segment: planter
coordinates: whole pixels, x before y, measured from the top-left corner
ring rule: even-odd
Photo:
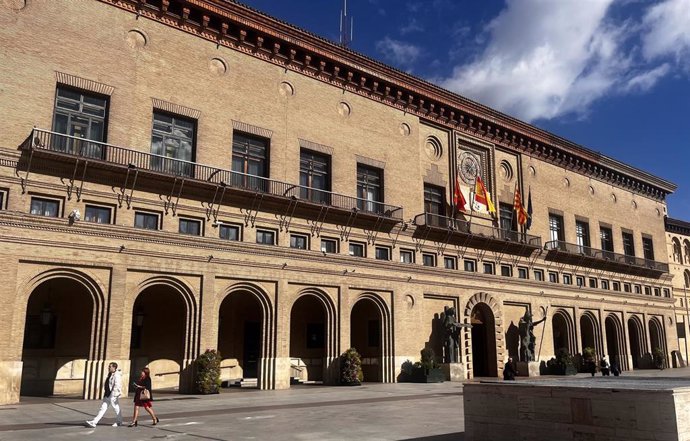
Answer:
[[[559,366],[555,366],[551,367],[550,371],[550,375],[573,375],[577,374],[577,369],[574,365],[570,365],[566,367]]]
[[[341,382],[340,385],[343,386],[361,386],[361,382],[357,381],[355,382]]]
[[[427,369],[421,368],[413,368],[411,375],[409,375],[409,382],[422,383],[437,383],[442,382],[446,379],[442,369],[438,368]]]

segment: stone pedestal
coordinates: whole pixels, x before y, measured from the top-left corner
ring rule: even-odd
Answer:
[[[19,361],[0,361],[0,405],[19,403],[19,398],[23,363]]]
[[[539,362],[534,361],[532,362],[525,362],[519,361],[521,362],[517,362],[516,367],[518,371],[518,376],[525,377],[535,377],[540,376]]]
[[[460,363],[444,363],[440,365],[443,372],[445,376],[445,381],[457,382],[461,382],[466,380],[466,372],[464,364]]]

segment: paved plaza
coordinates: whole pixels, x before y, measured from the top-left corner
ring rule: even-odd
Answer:
[[[86,428],[82,423],[95,414],[99,402],[67,399],[26,399],[19,405],[0,406],[0,440],[72,440],[87,437],[98,440],[186,440],[261,440],[270,439],[293,440],[343,440],[348,439],[371,440],[462,440],[464,430],[462,384],[445,382],[441,384],[366,384],[360,387],[301,386],[279,391],[265,391],[232,389],[213,396],[201,396],[158,393],[155,408],[162,422],[154,428],[147,414],[141,417],[138,428],[113,428],[114,416],[111,409],[96,429]],[[659,371],[653,370],[625,373],[626,383],[629,377],[678,378],[690,378],[690,368]],[[124,399],[125,423],[131,419],[131,400]],[[592,381],[587,374],[566,379],[568,383]],[[563,377],[541,377],[540,381],[555,382]],[[621,381],[598,376],[600,382]]]

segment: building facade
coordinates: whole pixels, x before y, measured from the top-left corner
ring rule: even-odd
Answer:
[[[690,223],[677,219],[667,218],[665,223],[666,227],[670,271],[673,276],[673,296],[675,300],[674,307],[676,318],[679,353],[683,359],[682,363],[686,365],[690,354],[688,347],[687,334],[690,330],[688,327],[690,322],[690,305],[688,305],[688,291],[690,287]]]
[[[220,0],[92,0],[58,1],[12,0],[0,6],[0,46],[6,63],[0,63],[0,226],[2,281],[0,320],[0,403],[18,402],[20,395],[76,395],[98,398],[108,361],[118,361],[126,377],[149,365],[156,387],[192,388],[191,363],[202,350],[216,347],[223,356],[223,379],[254,378],[261,389],[288,388],[293,379],[337,383],[337,356],[351,346],[362,354],[365,381],[395,382],[405,359],[416,361],[425,346],[444,358],[442,319],[446,307],[455,307],[460,322],[473,325],[460,333],[458,354],[468,377],[497,376],[506,357],[519,355],[519,322],[526,312],[547,320],[535,328],[537,362],[547,361],[562,347],[577,355],[589,346],[627,369],[647,367],[645,357],[657,346],[669,357],[678,347],[673,285],[666,254],[665,199],[675,185],[391,68],[242,5]],[[531,205],[531,229],[522,232],[513,209],[517,190],[524,205]],[[472,196],[480,179],[494,203],[495,215]]]

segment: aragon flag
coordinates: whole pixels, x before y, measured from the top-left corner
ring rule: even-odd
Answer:
[[[458,177],[456,176],[454,192],[453,199],[454,206],[455,206],[457,211],[465,211],[466,201],[460,189]]]
[[[517,216],[517,223],[522,226],[526,224],[528,219],[528,215],[523,205],[520,191],[516,183],[514,197],[514,210]]]

